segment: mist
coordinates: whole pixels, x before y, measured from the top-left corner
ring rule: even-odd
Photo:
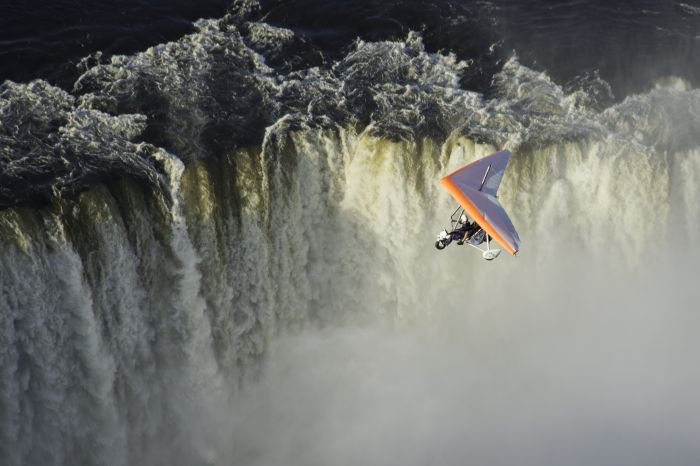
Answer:
[[[475,263],[466,270],[458,270],[450,291],[423,310],[422,317],[406,321],[312,328],[275,340],[260,379],[240,394],[231,413],[230,464],[263,465],[465,465],[660,465],[695,465],[700,457],[700,399],[700,373],[695,357],[700,347],[694,332],[700,322],[695,305],[700,297],[692,279],[698,254],[693,251],[669,259],[655,253],[639,267],[616,267],[583,255],[561,253],[536,267],[531,257],[498,259],[519,271],[503,281],[488,263]],[[487,276],[484,286],[462,287],[459,280],[470,280],[470,275]],[[463,258],[469,251],[446,251]],[[430,287],[431,277],[425,277],[425,287]],[[533,254],[546,252],[534,246]]]

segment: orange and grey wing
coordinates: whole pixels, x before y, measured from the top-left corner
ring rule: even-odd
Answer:
[[[505,150],[490,155],[466,166],[446,176],[439,181],[477,223],[483,229],[506,250],[512,254],[516,254],[520,246],[520,239],[509,217],[498,201],[496,195],[507,166],[510,156],[510,152]]]

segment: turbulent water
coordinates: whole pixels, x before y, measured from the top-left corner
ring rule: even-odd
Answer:
[[[696,89],[697,62],[675,70],[677,54],[622,94],[631,79],[606,79],[591,68],[564,82],[565,68],[548,71],[528,62],[539,52],[505,54],[498,42],[498,21],[482,23],[473,59],[432,26],[395,29],[397,37],[330,38],[288,12],[291,5],[235,2],[226,18],[196,21],[193,34],[128,55],[93,54],[81,61],[82,73],[68,90],[42,80],[0,84],[0,459],[2,465],[273,465],[440,464],[695,465],[700,459],[700,371],[696,365],[699,292],[696,285],[700,251],[700,90]],[[445,173],[502,147],[514,152],[498,196],[523,239],[520,255],[486,263],[477,254],[454,247],[438,253],[431,244],[455,205],[434,181]],[[390,29],[390,15],[405,21],[392,2],[371,31]],[[692,20],[700,10],[683,2],[674,12]],[[625,21],[643,25],[653,11],[626,14]],[[490,55],[478,42],[495,37]],[[479,3],[477,19],[492,10]],[[453,15],[468,7],[454,3]]]

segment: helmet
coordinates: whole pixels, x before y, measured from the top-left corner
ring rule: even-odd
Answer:
[[[459,223],[462,224],[466,224],[468,220],[466,214],[463,213],[460,217],[459,219]]]

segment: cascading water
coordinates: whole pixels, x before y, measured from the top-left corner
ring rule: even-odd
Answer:
[[[117,56],[86,71],[71,94],[41,81],[0,86],[2,174],[0,234],[0,461],[3,465],[124,464],[172,465],[221,464],[696,464],[700,375],[690,356],[699,349],[691,329],[697,328],[696,249],[700,219],[700,93],[682,79],[666,79],[650,90],[603,107],[588,89],[569,91],[512,58],[495,74],[490,96],[462,89],[460,79],[470,65],[452,55],[427,52],[418,33],[394,42],[357,41],[344,57],[326,68],[281,64],[278,58],[305,45],[292,31],[230,16],[222,21],[200,21],[198,33],[132,56]],[[455,206],[436,178],[501,146],[515,153],[498,194],[523,239],[521,255],[484,263],[479,255],[456,248],[437,253],[431,243]]]

